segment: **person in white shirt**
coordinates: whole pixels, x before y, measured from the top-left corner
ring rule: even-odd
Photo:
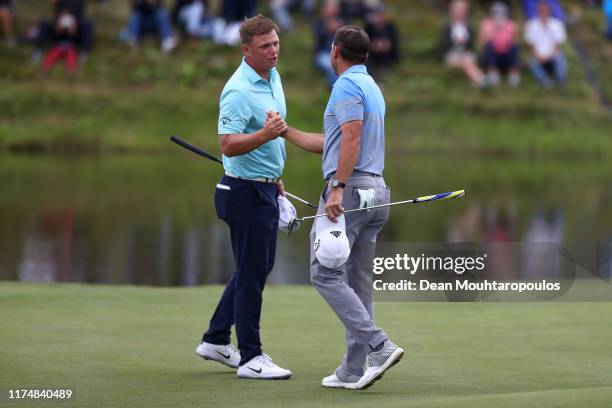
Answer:
[[[529,61],[529,67],[534,77],[540,84],[546,88],[550,88],[556,83],[563,86],[566,80],[567,64],[561,48],[566,41],[566,30],[563,22],[555,18],[551,17],[551,12],[550,7],[546,1],[540,1],[538,8],[538,17],[527,22],[525,32],[525,40],[532,50],[532,56]]]

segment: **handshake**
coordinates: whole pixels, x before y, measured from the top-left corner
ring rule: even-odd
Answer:
[[[265,135],[267,140],[272,140],[283,134],[288,128],[287,124],[282,118],[278,112],[268,111],[265,123],[264,128]]]

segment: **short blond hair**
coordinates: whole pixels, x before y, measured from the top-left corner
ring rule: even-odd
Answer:
[[[270,19],[260,14],[251,18],[247,18],[241,23],[240,30],[240,35],[242,44],[250,44],[254,36],[262,35],[267,34],[273,31],[279,32],[278,26]]]

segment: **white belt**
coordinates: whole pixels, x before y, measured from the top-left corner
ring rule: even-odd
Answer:
[[[241,177],[234,175],[231,173],[227,171],[225,171],[225,175],[229,177],[245,180],[261,182],[266,183],[275,184],[279,182],[280,178],[271,178],[265,177],[253,178],[249,178]]]

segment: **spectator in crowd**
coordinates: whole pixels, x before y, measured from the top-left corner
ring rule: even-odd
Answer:
[[[132,8],[128,25],[128,41],[133,48],[138,46],[145,33],[157,33],[160,38],[162,51],[167,53],[171,51],[176,47],[177,43],[172,31],[172,27],[170,17],[161,0],[132,0]]]
[[[35,48],[33,59],[37,63],[42,56],[43,50],[48,43],[54,43],[56,39],[56,24],[61,14],[67,12],[75,18],[77,26],[74,41],[78,49],[79,60],[83,62],[93,47],[94,37],[94,26],[91,20],[86,19],[85,0],[50,0],[53,7],[53,20],[41,20],[35,27],[31,28],[25,37],[32,42]]]
[[[77,20],[75,15],[69,10],[65,8],[61,13],[56,20],[53,34],[54,40],[54,44],[50,51],[45,55],[42,68],[44,73],[48,73],[51,69],[58,61],[65,60],[67,72],[71,75],[75,75],[78,63],[77,34]]]
[[[236,45],[240,40],[240,35],[239,31],[241,23],[245,17],[249,18],[254,16],[257,14],[258,4],[258,0],[223,0],[221,12],[221,17],[225,23],[224,31],[219,42],[224,43],[227,45]]]
[[[12,0],[0,0],[0,26],[5,37],[6,38],[6,42],[9,47],[13,47],[15,45],[15,41],[13,33],[13,21]]]
[[[330,88],[332,87],[337,78],[331,64],[331,46],[333,42],[334,35],[337,30],[345,24],[339,16],[339,8],[336,2],[327,2],[322,7],[321,12],[321,16],[315,23],[314,29],[315,41],[315,67],[325,74]]]
[[[604,0],[602,5],[603,5],[604,16],[605,16],[606,21],[606,25],[605,34],[608,39],[612,40],[612,0]]]
[[[514,87],[518,86],[520,82],[519,63],[519,53],[518,46],[516,42],[517,32],[516,24],[508,17],[509,10],[505,3],[501,2],[495,2],[491,7],[490,17],[483,20],[480,26],[480,42],[484,48],[484,63],[486,71],[486,81],[487,85],[494,86],[499,85],[501,72],[508,72],[508,81],[510,85]]]
[[[474,31],[470,26],[468,20],[469,7],[467,1],[463,0],[452,0],[450,7],[450,20],[443,29],[441,39],[441,47],[444,54],[446,63],[453,68],[457,68],[464,72],[470,79],[473,84],[481,88],[485,86],[485,77],[478,65],[476,59],[474,52]]]
[[[365,31],[366,31],[370,38],[370,49],[367,64],[369,72],[374,76],[382,70],[389,68],[399,60],[398,41],[398,34],[395,26],[388,18],[382,5],[379,5],[374,11],[369,14]]]
[[[292,9],[299,8],[301,9],[302,13],[309,17],[314,14],[316,7],[316,0],[270,0],[269,6],[275,20],[283,31],[289,32],[293,30],[294,23],[290,13]]]
[[[566,41],[566,32],[564,24],[562,21],[551,16],[551,10],[547,1],[540,1],[538,9],[538,17],[528,21],[526,27],[524,35],[527,43],[530,47],[532,52],[532,56],[529,61],[529,67],[534,77],[543,87],[548,88],[553,87],[555,81],[563,87],[566,79],[567,64],[561,48]]]
[[[225,23],[220,18],[207,15],[208,5],[208,1],[204,0],[177,0],[173,8],[172,16],[177,25],[183,28],[185,32],[190,38],[197,39],[210,39],[217,42],[221,36],[225,27]]]

